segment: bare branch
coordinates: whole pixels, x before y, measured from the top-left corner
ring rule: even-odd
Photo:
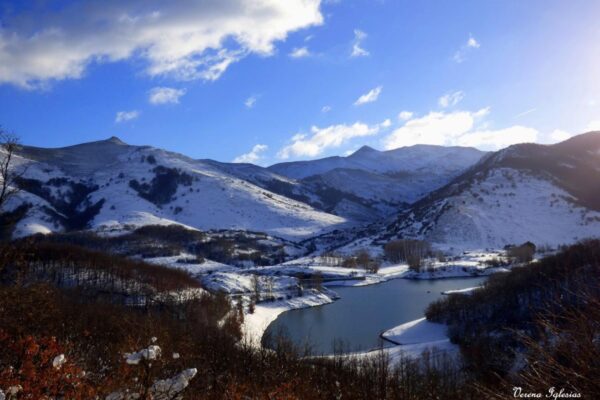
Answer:
[[[16,153],[20,148],[20,142],[18,136],[7,132],[0,127],[0,211],[9,198],[19,192],[18,184],[16,186],[16,181],[26,173],[26,167],[19,171],[15,171],[12,166]]]

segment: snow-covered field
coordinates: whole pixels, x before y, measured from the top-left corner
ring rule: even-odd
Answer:
[[[433,354],[440,352],[444,352],[448,355],[455,356],[459,354],[459,350],[458,346],[450,342],[446,334],[446,326],[442,324],[432,323],[423,318],[408,322],[392,328],[386,331],[382,335],[383,338],[396,344],[392,346],[365,352],[355,352],[345,354],[341,357],[360,358],[378,357],[382,355],[387,357],[391,365],[397,364],[400,360],[407,359],[419,359],[425,351]]]
[[[420,357],[424,350],[435,351],[444,351],[448,353],[454,353],[458,351],[458,347],[450,342],[446,334],[446,325],[429,322],[424,318],[408,322],[385,331],[382,335],[383,338],[396,344],[395,346],[383,349],[390,356],[391,363],[402,358],[415,358]]]

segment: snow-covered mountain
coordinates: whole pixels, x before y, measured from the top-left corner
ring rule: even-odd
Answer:
[[[449,184],[430,194],[399,215],[395,221],[387,226],[383,232],[375,235],[375,241],[380,244],[397,237],[414,237],[425,238],[435,243],[462,248],[497,247],[529,240],[540,245],[546,244],[555,245],[572,242],[583,238],[600,236],[600,132],[590,132],[554,145],[520,144],[484,156],[482,160]]]
[[[381,245],[396,237],[421,237],[441,245],[460,248],[493,247],[530,240],[538,244],[561,244],[600,234],[600,132],[591,132],[555,145],[520,144],[492,153],[484,153],[472,148],[429,146],[413,146],[382,152],[366,147],[347,157],[332,157],[320,160],[279,164],[266,168],[250,164],[234,164],[192,159],[183,155],[147,146],[131,146],[116,138],[57,149],[22,147],[14,168],[27,171],[18,182],[22,191],[7,204],[3,218],[14,223],[13,236],[90,229],[107,234],[115,234],[152,224],[178,224],[199,229],[230,229],[256,231],[295,241],[313,238],[331,248],[359,239],[361,245]]]
[[[417,145],[386,151],[379,151],[365,145],[348,157],[331,157],[310,161],[289,162],[274,165],[268,168],[281,175],[296,179],[312,187],[319,186],[332,188],[372,202],[383,214],[397,212],[398,206],[411,204],[432,191],[444,185],[481,159],[485,153],[473,148],[463,147],[449,147],[426,145]]]
[[[201,229],[239,229],[256,230],[283,237],[301,239],[336,229],[372,222],[394,213],[432,188],[440,186],[479,158],[482,153],[473,149],[450,149],[432,146],[415,146],[412,151],[381,152],[365,147],[349,157],[339,159],[348,161],[352,169],[331,169],[320,176],[311,175],[302,180],[282,175],[273,170],[250,164],[223,163],[211,160],[194,160],[182,155],[146,146],[131,146],[114,137],[107,140],[54,149],[23,147],[20,153],[20,163],[28,164],[27,172],[19,182],[23,192],[8,206],[16,210],[21,203],[30,205],[25,214],[22,208],[18,209],[21,219],[14,232],[18,236],[39,232],[50,232],[89,228],[101,231],[122,231],[143,225],[177,223]],[[440,159],[440,169],[432,166]],[[323,160],[315,160],[314,164],[321,165]]]
[[[311,176],[323,174],[336,169],[355,169],[381,173],[414,172],[446,173],[451,174],[462,170],[478,161],[484,153],[474,148],[466,147],[449,147],[430,145],[414,145],[386,151],[379,151],[367,146],[362,147],[347,157],[334,156],[316,160],[279,163],[268,168],[282,175],[300,179]]]
[[[308,204],[267,190],[235,175],[213,162],[191,159],[182,155],[146,146],[130,146],[116,138],[56,149],[23,147],[15,169],[27,163],[27,171],[18,184],[23,190],[8,204],[8,209],[17,210],[23,214],[13,234],[22,236],[38,232],[62,231],[89,228],[103,232],[119,232],[150,224],[180,224],[200,229],[241,229],[259,231],[290,239],[300,239],[330,230],[346,226],[349,222],[344,218],[318,210]],[[18,205],[29,204],[25,213]]]

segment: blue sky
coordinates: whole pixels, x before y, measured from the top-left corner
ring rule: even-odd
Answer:
[[[382,150],[419,143],[473,146],[488,150],[523,141],[551,143],[588,130],[600,129],[600,1],[519,1],[263,0],[259,2],[238,0],[170,1],[52,1],[27,3],[8,0],[0,4],[0,125],[19,135],[25,144],[48,147],[58,147],[116,136],[129,143],[154,145],[194,157],[231,161],[248,161],[262,164],[346,154],[365,144]]]

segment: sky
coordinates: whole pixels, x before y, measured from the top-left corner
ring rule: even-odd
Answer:
[[[600,1],[576,0],[405,1],[399,0],[204,0],[190,1],[123,0],[3,1],[0,5],[0,126],[19,136],[24,144],[45,147],[60,147],[117,136],[127,143],[156,146],[193,157],[268,165],[279,162],[346,155],[365,145],[384,150],[416,144],[471,146],[492,151],[519,142],[554,143],[583,132],[600,129]]]

